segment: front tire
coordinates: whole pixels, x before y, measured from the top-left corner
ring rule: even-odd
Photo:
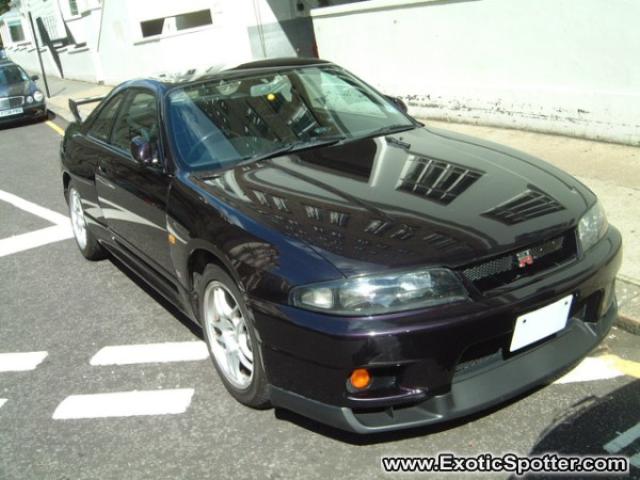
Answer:
[[[225,387],[233,397],[241,403],[254,408],[265,408],[269,406],[269,388],[264,369],[260,348],[253,325],[252,316],[244,300],[244,296],[232,278],[222,269],[214,265],[208,265],[198,280],[198,295],[200,306],[200,317],[204,336],[214,365]]]
[[[78,247],[83,256],[88,259],[94,261],[106,258],[106,252],[89,229],[82,204],[82,198],[73,180],[69,185],[68,190],[68,201],[69,211],[73,233]]]

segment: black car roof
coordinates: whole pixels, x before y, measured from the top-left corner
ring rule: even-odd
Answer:
[[[268,69],[280,67],[302,66],[322,64],[329,64],[330,62],[321,59],[313,58],[287,57],[279,58],[262,60],[245,63],[231,69],[232,70],[263,69]]]

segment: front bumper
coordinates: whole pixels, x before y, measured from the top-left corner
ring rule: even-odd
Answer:
[[[607,333],[617,314],[616,306],[612,305],[609,312],[594,328],[579,320],[573,320],[567,329],[553,339],[496,367],[487,369],[453,383],[448,393],[431,397],[424,401],[406,406],[385,409],[359,410],[322,403],[276,387],[272,387],[271,398],[273,404],[340,429],[360,433],[376,433],[430,425],[465,416],[501,403],[555,377],[589,353]]]
[[[622,255],[620,233],[612,226],[606,237],[585,256],[563,267],[514,284],[508,289],[466,304],[452,305],[423,312],[413,312],[366,318],[339,318],[256,301],[253,306],[266,369],[272,389],[271,403],[341,429],[362,433],[380,432],[429,425],[471,414],[514,397],[558,375],[587,355],[606,335],[617,315],[614,292],[615,276],[620,266]],[[570,319],[565,329],[549,338],[511,354],[508,349],[516,317],[551,303],[569,294],[574,296]],[[369,389],[359,393],[348,389],[347,380],[352,369],[366,367],[373,373],[374,382]]]

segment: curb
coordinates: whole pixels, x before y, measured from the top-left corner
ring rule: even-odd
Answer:
[[[626,316],[624,313],[619,313],[618,317],[615,323],[615,326],[629,333],[636,335],[640,335],[640,321]]]
[[[624,277],[618,276],[616,280],[615,294],[617,298],[619,310],[618,311],[618,318],[614,324],[627,332],[640,336],[640,287],[635,280],[629,279]]]
[[[71,112],[66,109],[62,108],[57,108],[59,106],[47,101],[47,107],[49,111],[53,113],[57,117],[63,119],[66,123],[71,123],[75,121]]]

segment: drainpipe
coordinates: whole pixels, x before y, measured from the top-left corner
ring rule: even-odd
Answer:
[[[46,92],[47,98],[51,98],[50,92],[47,80],[41,53],[40,48],[39,41],[35,30],[32,16],[31,11],[28,11],[28,16],[31,28],[35,43],[38,58],[41,70]]]
[[[253,0],[254,13],[261,47],[263,55],[263,58],[267,58],[267,54],[265,41],[262,20],[260,10],[260,6],[259,4],[260,0]]]

